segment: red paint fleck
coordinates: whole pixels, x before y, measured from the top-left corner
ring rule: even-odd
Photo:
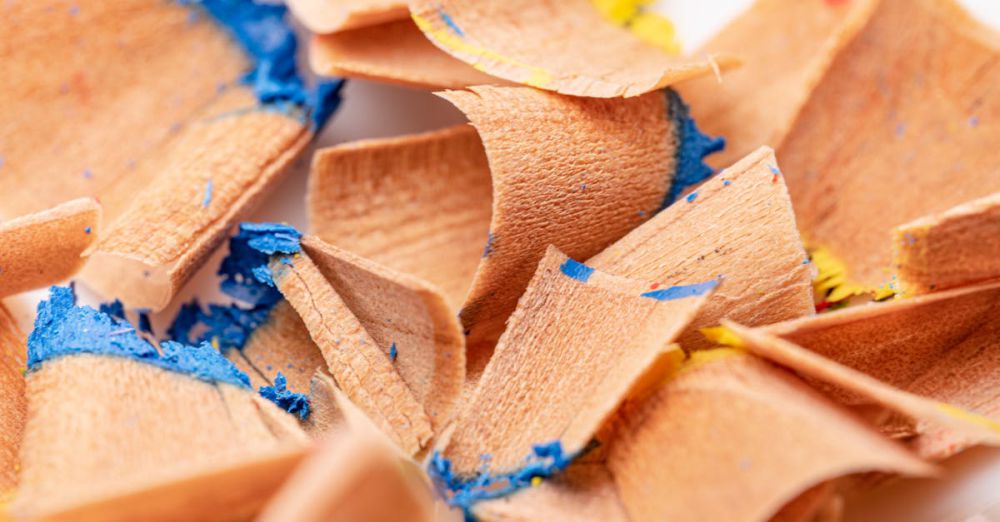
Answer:
[[[816,313],[820,313],[826,310],[834,304],[826,300],[819,302],[815,305],[815,309]]]
[[[654,289],[654,290],[658,288],[659,287],[659,283],[655,282],[651,284],[650,289]]]

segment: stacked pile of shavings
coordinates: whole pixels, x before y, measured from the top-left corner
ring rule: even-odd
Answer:
[[[1000,163],[990,151],[1000,136],[1000,38],[948,0],[758,0],[695,53],[680,44],[681,25],[657,15],[647,1],[619,0],[289,0],[290,11],[313,34],[308,50],[312,71],[434,89],[470,122],[436,131],[322,147],[311,159],[306,233],[286,224],[242,222],[291,167],[339,104],[340,79],[322,80],[311,90],[296,65],[297,40],[284,5],[250,0],[57,2],[13,0],[0,7],[7,22],[0,70],[14,88],[0,100],[0,215],[16,218],[0,224],[0,297],[14,296],[72,278],[107,301],[98,308],[77,304],[73,286],[54,286],[38,305],[28,337],[0,305],[0,516],[20,520],[611,520],[838,520],[887,481],[940,476],[940,463],[975,445],[1000,445],[1000,260]],[[192,275],[230,234],[229,252],[217,270],[221,291],[235,303],[185,303],[159,342],[152,328]]]

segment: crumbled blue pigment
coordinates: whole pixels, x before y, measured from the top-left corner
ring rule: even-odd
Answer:
[[[266,322],[274,304],[257,305],[250,308],[243,308],[235,304],[224,305],[210,304],[204,309],[197,300],[193,300],[183,305],[168,330],[168,336],[172,339],[187,344],[195,344],[206,343],[224,353],[230,349],[243,349],[253,331]]]
[[[561,272],[566,276],[581,282],[586,283],[594,272],[594,269],[567,257],[560,267]]]
[[[188,346],[166,340],[161,344],[162,356],[151,344],[140,337],[130,323],[87,306],[76,306],[72,287],[51,287],[49,299],[39,303],[34,328],[28,339],[28,371],[37,371],[44,362],[58,357],[79,354],[93,354],[127,358],[193,377],[208,382],[222,382],[249,389],[249,377],[205,343],[200,346]]]
[[[679,285],[643,293],[640,297],[647,297],[661,301],[665,301],[700,296],[715,288],[719,284],[718,281],[713,279],[704,282],[687,285]]]
[[[723,137],[712,138],[706,135],[699,130],[690,115],[689,108],[675,91],[671,89],[664,89],[668,102],[668,115],[675,126],[678,139],[675,160],[675,170],[672,183],[660,207],[664,208],[675,201],[686,188],[702,181],[712,175],[713,171],[703,160],[705,156],[722,150],[725,146],[725,141]]]
[[[115,299],[114,301],[106,303],[101,303],[99,306],[99,313],[106,314],[117,319],[126,320],[126,316],[123,304],[119,299]]]
[[[311,121],[317,131],[323,126],[340,103],[339,92],[344,82],[339,78],[331,78],[320,81],[311,91],[307,89],[296,65],[297,39],[291,26],[287,21],[287,9],[282,3],[260,3],[248,0],[180,0],[184,4],[199,5],[232,34],[254,62],[254,68],[243,78],[243,82],[251,87],[261,104],[274,106],[291,105],[304,108],[309,112]]]
[[[310,406],[309,401],[306,395],[299,393],[292,392],[287,389],[287,381],[285,376],[279,371],[274,380],[274,386],[265,386],[259,388],[259,394],[266,399],[271,401],[289,413],[298,416],[300,420],[305,420],[309,417],[310,411]]]
[[[389,354],[390,356],[391,361],[395,361],[398,355],[398,351],[395,343],[394,341],[391,345]]]
[[[471,509],[477,502],[506,496],[518,490],[530,487],[534,478],[548,478],[566,469],[574,457],[565,455],[560,441],[556,440],[545,444],[533,445],[532,452],[523,468],[510,472],[495,475],[483,470],[471,478],[464,478],[454,474],[451,461],[437,452],[432,455],[428,471],[438,490],[451,506],[461,508],[465,514],[466,520],[473,520]]]

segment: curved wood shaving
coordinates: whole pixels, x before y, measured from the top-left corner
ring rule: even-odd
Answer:
[[[366,27],[396,20],[408,18],[409,11],[405,0],[287,0],[287,5],[299,21],[314,33],[323,34],[332,33],[362,27]]]
[[[18,453],[23,432],[26,412],[23,370],[25,366],[25,336],[18,328],[14,319],[4,307],[0,304],[0,496],[16,487],[18,479],[19,460]]]

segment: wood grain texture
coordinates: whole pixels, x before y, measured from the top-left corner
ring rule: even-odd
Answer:
[[[595,272],[582,282],[564,272],[568,257],[551,246],[509,321],[509,325],[455,427],[442,454],[451,460],[455,473],[467,478],[481,472],[483,467],[494,474],[518,470],[534,445],[559,440],[566,455],[575,455],[583,450],[623,399],[667,369],[670,360],[680,356],[680,350],[670,344],[704,304],[704,296],[665,302],[639,295],[646,289],[644,283]],[[479,457],[485,453],[491,457],[485,462]]]
[[[65,280],[75,274],[85,262],[91,248],[96,242],[100,232],[101,207],[94,199],[82,198],[66,202],[49,209],[0,223],[0,298],[18,293],[51,285]]]
[[[317,35],[312,38],[309,55],[311,67],[317,74],[358,78],[426,89],[447,88],[462,88],[474,85],[509,83],[482,72],[442,51],[433,45],[414,24],[412,20],[408,18],[330,34]]]
[[[26,413],[25,386],[23,373],[25,366],[26,347],[24,334],[19,330],[14,319],[4,307],[0,304],[0,498],[8,495],[18,483],[19,451],[24,425]]]
[[[900,291],[905,295],[915,295],[969,285],[1000,277],[1000,215],[1000,192],[962,204],[937,214],[924,217],[897,227],[893,231],[893,258]]]
[[[977,413],[993,419],[1000,419],[1000,394],[992,384],[1000,377],[1000,352],[996,349],[1000,332],[1000,315],[997,311],[1000,284],[992,283],[881,304],[856,307],[814,317],[789,321],[765,327],[767,332],[906,392]],[[976,442],[960,430],[918,426],[909,430],[909,435],[917,435],[911,443],[921,455],[936,458],[946,457]],[[830,396],[847,405],[863,405],[872,401],[842,388],[810,378],[812,384]]]
[[[657,212],[673,179],[678,136],[667,114],[666,97],[662,91],[626,100],[575,98],[522,87],[480,87],[464,91],[450,91],[440,94],[465,113],[481,137],[492,176],[493,196],[490,253],[481,260],[461,313],[462,323],[469,332],[470,364],[485,360],[548,245],[552,244],[574,259],[588,259]]]
[[[388,347],[381,347],[354,314],[309,255],[298,255],[288,264],[272,260],[271,267],[276,285],[301,317],[313,340],[320,349],[336,385],[384,431],[409,454],[416,454],[432,437],[432,427],[424,408],[404,381],[388,356]]]
[[[839,476],[870,471],[922,476],[933,474],[933,469],[795,378],[748,354],[731,350],[710,350],[697,353],[649,398],[625,407],[621,428],[609,451],[608,462],[623,502],[632,520],[700,520],[763,521],[774,515],[783,506],[814,485]]]
[[[128,209],[108,225],[106,232],[82,274],[86,282],[104,295],[118,297],[130,308],[162,309],[235,225],[251,211],[266,192],[278,182],[312,136],[307,126],[293,115],[286,115],[259,105],[255,95],[247,88],[232,88],[202,113],[200,119],[182,130],[171,145],[150,158],[138,168],[158,172],[146,188],[134,195]]]
[[[287,5],[297,19],[313,33],[324,34],[333,33],[361,27],[366,27],[396,20],[408,18],[409,11],[405,0],[288,0]]]
[[[698,331],[701,327],[714,326],[724,317],[754,325],[762,325],[811,314],[814,310],[812,284],[813,272],[797,230],[789,196],[772,150],[766,147],[757,150],[705,183],[691,196],[679,200],[587,262],[595,268],[626,277],[648,281],[655,289],[719,278],[721,284],[679,341],[685,349],[703,348],[710,345]]]
[[[726,137],[726,148],[705,161],[716,168],[724,168],[763,145],[778,146],[825,70],[870,14],[876,2],[871,0],[840,2],[785,0],[756,0],[752,7],[724,28],[695,55],[728,50],[738,51],[743,64],[720,78],[705,77],[679,83],[676,88],[691,107],[691,114],[704,132]]]
[[[848,280],[875,289],[891,277],[891,229],[907,222],[1000,190],[1000,160],[990,152],[1000,137],[1000,97],[993,95],[1000,80],[1000,35],[980,25],[950,0],[880,0],[864,26],[833,60],[795,120],[788,135],[778,149],[799,224],[810,246],[824,247],[846,264]]]
[[[4,35],[0,42],[0,75],[6,84],[0,104],[0,140],[2,144],[4,189],[0,193],[0,217],[8,218],[42,210],[74,198],[99,197],[110,223],[128,206],[137,191],[148,185],[155,171],[136,169],[145,157],[169,141],[210,102],[219,96],[219,87],[233,84],[250,65],[241,51],[208,16],[191,16],[191,8],[172,2],[150,2],[143,0],[84,0],[70,4],[60,0],[33,0],[4,5]]]
[[[175,482],[185,482],[209,470],[242,465],[275,452],[289,450],[305,443],[306,438],[294,419],[254,393],[225,383],[212,384],[128,359],[86,354],[65,356],[47,361],[27,376],[28,415],[21,450],[21,482],[10,512],[19,517],[39,516],[83,509],[86,505]],[[233,505],[254,506],[253,488],[219,498]],[[172,505],[173,513],[186,509],[183,504]]]
[[[675,57],[644,43],[628,30],[610,23],[586,0],[509,0],[502,2],[483,0],[410,0],[411,15],[428,39],[444,51],[489,74],[515,82],[574,96],[610,98],[637,96],[688,78],[712,74],[714,68],[734,65],[738,62],[728,54],[699,57]]]
[[[310,230],[324,241],[396,270],[421,278],[440,288],[452,309],[457,311],[465,297],[483,253],[489,230],[491,213],[491,180],[485,152],[476,131],[466,124],[438,131],[396,138],[365,140],[320,150],[314,157],[309,184],[308,203]]]

